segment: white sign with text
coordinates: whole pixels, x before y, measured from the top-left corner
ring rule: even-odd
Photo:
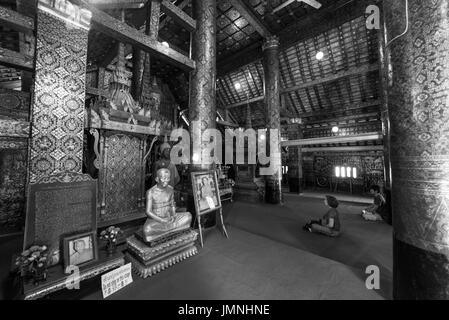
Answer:
[[[104,299],[111,295],[133,282],[132,275],[131,262],[125,265],[105,274],[101,276],[101,281],[103,296]]]

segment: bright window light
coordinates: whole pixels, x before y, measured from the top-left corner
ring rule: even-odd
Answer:
[[[338,167],[335,167],[335,175],[336,177],[340,177],[340,167],[336,166]]]
[[[347,167],[346,170],[346,175],[349,179],[351,176],[351,170],[352,168],[351,167]]]
[[[353,178],[356,179],[357,177],[357,168],[354,167],[353,170]]]
[[[342,178],[346,178],[346,171],[344,167],[341,167],[341,176]]]

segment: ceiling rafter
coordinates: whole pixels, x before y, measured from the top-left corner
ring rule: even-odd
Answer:
[[[189,71],[195,69],[195,62],[188,57],[180,53],[175,50],[165,46],[161,43],[142,33],[138,30],[100,10],[84,0],[72,0],[75,4],[87,9],[92,12],[92,18],[91,20],[97,29],[111,37],[112,37],[123,43],[128,43],[154,55],[161,59],[182,69]]]
[[[182,9],[171,2],[167,0],[162,0],[161,4],[161,8],[164,13],[178,23],[183,27],[190,32],[192,32],[196,30],[196,21],[185,12]]]
[[[148,0],[87,0],[90,4],[94,5],[99,8],[104,9],[138,9],[143,8],[146,4]]]
[[[164,15],[165,18],[161,21],[160,22],[160,29],[164,28],[168,22],[170,22],[172,18],[170,16],[166,15]],[[190,0],[183,0],[177,7],[181,10],[182,10],[192,1]]]
[[[252,10],[252,9],[245,4],[242,0],[229,0],[233,7],[247,20],[249,24],[253,26],[254,28],[262,37],[267,38],[271,36],[272,36],[272,34],[268,27],[262,22]]]
[[[34,71],[34,57],[23,54],[15,51],[0,47],[0,64],[5,66],[27,71]]]
[[[20,32],[31,34],[33,34],[35,28],[34,19],[11,9],[0,6],[0,24],[8,27]]]

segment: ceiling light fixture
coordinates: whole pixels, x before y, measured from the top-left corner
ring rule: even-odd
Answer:
[[[238,82],[236,82],[234,86],[236,90],[240,90],[241,88],[241,84]]]
[[[332,132],[334,133],[338,133],[339,131],[339,127],[338,126],[334,126],[333,128],[332,126]]]
[[[162,45],[168,48],[170,47],[169,43],[165,41],[164,42],[163,40]]]
[[[316,55],[316,59],[318,60],[322,60],[324,57],[324,53],[321,51],[319,51]]]

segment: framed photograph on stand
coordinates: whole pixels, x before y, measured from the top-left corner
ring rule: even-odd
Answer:
[[[203,240],[201,222],[201,216],[209,213],[219,211],[222,230],[226,237],[228,237],[224,223],[222,213],[222,208],[218,183],[217,175],[215,170],[209,170],[211,171],[192,172],[191,177],[193,192],[196,214],[198,220],[198,224],[200,236],[201,246],[203,246]]]
[[[64,237],[63,241],[64,263],[64,270],[67,270],[67,266],[73,266],[82,267],[98,260],[98,249],[97,247],[96,232],[92,231]]]

